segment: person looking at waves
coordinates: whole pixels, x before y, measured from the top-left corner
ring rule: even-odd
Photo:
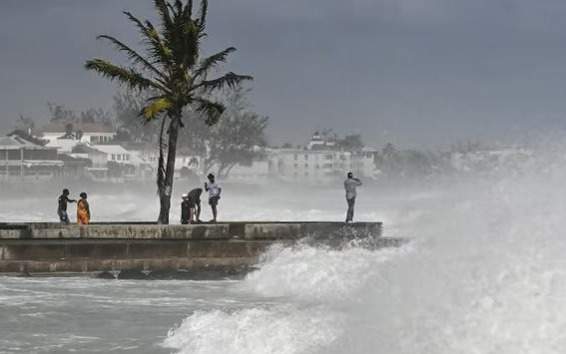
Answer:
[[[59,217],[61,223],[65,224],[69,224],[69,218],[67,212],[67,207],[68,203],[75,203],[76,201],[77,200],[69,199],[69,197],[68,197],[70,193],[68,189],[64,188],[66,189],[63,189],[62,194],[58,199],[58,208],[57,213]]]
[[[212,173],[207,176],[209,182],[205,182],[205,189],[209,194],[209,204],[212,210],[213,219],[209,221],[215,223],[217,220],[217,206],[220,199],[220,195],[222,190],[219,185],[215,181],[215,177]]]
[[[90,218],[91,216],[90,211],[89,204],[87,200],[87,195],[84,191],[80,195],[81,199],[77,202],[77,221],[79,225],[88,225],[90,222]]]
[[[354,217],[354,212],[355,202],[357,195],[357,187],[361,186],[362,182],[357,178],[355,178],[352,172],[348,172],[347,178],[344,182],[344,186],[346,194],[346,198],[348,207],[346,219],[346,223],[352,222]]]

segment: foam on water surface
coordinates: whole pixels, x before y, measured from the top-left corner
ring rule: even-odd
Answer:
[[[536,161],[519,171],[503,171],[496,175],[453,184],[442,190],[428,192],[400,203],[387,213],[398,234],[413,236],[413,243],[396,250],[369,250],[355,247],[341,251],[305,246],[292,249],[276,249],[267,254],[259,271],[249,275],[242,285],[258,297],[277,298],[277,305],[233,312],[215,310],[190,314],[180,326],[170,331],[164,345],[184,353],[244,352],[261,353],[317,353],[450,354],[454,353],[543,354],[564,353],[566,349],[566,242],[564,228],[566,209],[566,170],[563,157],[554,155],[550,159]],[[304,333],[314,339],[305,347]],[[214,351],[213,343],[223,351]],[[222,339],[217,343],[213,341],[216,336]],[[289,333],[299,333],[290,339]]]
[[[566,209],[566,162],[563,148],[528,161],[518,170],[502,169],[491,175],[428,184],[421,188],[366,192],[360,196],[358,207],[360,219],[385,221],[385,235],[411,237],[414,241],[398,249],[373,250],[354,244],[340,251],[305,244],[292,248],[275,248],[266,254],[258,271],[239,282],[148,282],[100,281],[80,279],[0,279],[0,345],[16,352],[62,344],[61,351],[107,352],[114,347],[119,352],[152,353],[306,353],[451,354],[455,353],[550,354],[566,352],[566,242],[564,228]],[[232,219],[246,219],[248,215],[270,218],[284,217],[291,219],[317,218],[332,220],[342,216],[343,196],[339,190],[309,192],[308,201],[295,200],[269,208],[267,202],[250,203],[254,196],[223,199]],[[141,202],[133,197],[119,213],[136,214],[130,207]],[[29,337],[30,332],[46,337]],[[282,195],[273,200],[286,200]]]

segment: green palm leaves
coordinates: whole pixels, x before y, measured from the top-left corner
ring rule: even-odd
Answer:
[[[104,59],[93,59],[86,62],[85,67],[100,74],[105,77],[137,90],[150,90],[157,92],[157,96],[149,100],[140,115],[149,120],[157,118],[162,114],[172,116],[174,112],[178,112],[188,105],[195,104],[196,109],[209,115],[207,121],[214,124],[223,109],[222,105],[209,99],[213,91],[227,87],[233,88],[243,81],[253,79],[249,76],[238,75],[231,72],[216,78],[208,78],[209,74],[221,64],[226,62],[229,55],[237,49],[231,47],[205,58],[200,58],[200,43],[206,36],[206,19],[208,8],[208,0],[201,0],[199,11],[193,11],[193,1],[180,1],[153,0],[160,20],[160,26],[156,27],[149,21],[139,19],[129,12],[123,12],[138,30],[142,39],[143,51],[139,52],[113,36],[100,34],[97,38],[108,42],[127,57],[131,66],[125,67]]]
[[[213,96],[214,91],[227,87],[234,88],[243,81],[253,79],[249,76],[239,75],[231,72],[217,77],[209,77],[236,49],[231,47],[205,58],[200,55],[201,42],[206,38],[206,21],[208,9],[208,0],[200,0],[200,5],[196,11],[192,0],[153,0],[160,24],[156,27],[149,20],[141,20],[128,11],[123,13],[138,31],[141,38],[142,50],[138,51],[113,36],[103,34],[97,38],[106,41],[117,50],[125,55],[129,62],[129,66],[118,65],[108,60],[96,58],[85,62],[85,68],[135,90],[151,92],[152,97],[148,99],[140,113],[140,117],[148,121],[161,118],[161,133],[159,139],[159,154],[157,172],[157,184],[161,207],[158,222],[165,224],[169,222],[170,199],[173,185],[178,131],[184,125],[181,121],[183,110],[189,107],[203,115],[207,124],[215,124],[225,109],[221,103],[214,101]]]

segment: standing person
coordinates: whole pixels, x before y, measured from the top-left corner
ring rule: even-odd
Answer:
[[[357,190],[356,192],[357,187],[361,186],[362,182],[357,178],[355,178],[352,172],[347,173],[347,178],[344,182],[344,186],[346,194],[346,198],[348,207],[346,219],[346,223],[352,222],[354,217],[354,212],[355,202],[357,195]]]
[[[195,188],[188,193],[189,215],[189,223],[193,224],[197,223],[201,223],[200,217],[201,211],[201,196],[203,191],[202,188]]]
[[[69,218],[67,212],[67,207],[68,203],[75,203],[76,201],[77,200],[69,199],[68,197],[70,193],[67,188],[63,189],[62,194],[58,199],[58,208],[57,213],[59,217],[61,223],[65,224],[69,224]]]
[[[218,201],[220,200],[220,196],[222,189],[217,185],[215,181],[215,177],[212,173],[207,176],[209,182],[205,182],[205,189],[209,194],[209,204],[212,210],[213,218],[211,222],[215,223],[217,220],[217,209]]]
[[[88,225],[90,222],[90,218],[91,216],[90,211],[89,204],[87,200],[87,195],[84,191],[80,195],[81,199],[77,202],[77,221],[79,225]]]
[[[182,196],[181,211],[181,224],[185,225],[189,223],[190,221],[190,207],[188,198],[188,194],[183,194]]]

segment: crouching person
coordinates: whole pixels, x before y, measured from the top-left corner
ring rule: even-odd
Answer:
[[[195,188],[189,192],[188,196],[189,210],[190,211],[189,216],[189,223],[193,224],[197,223],[201,223],[200,217],[201,211],[201,196],[203,191],[202,188]]]
[[[190,207],[188,198],[188,194],[183,194],[182,196],[181,211],[181,224],[185,225],[189,223],[190,217]]]

